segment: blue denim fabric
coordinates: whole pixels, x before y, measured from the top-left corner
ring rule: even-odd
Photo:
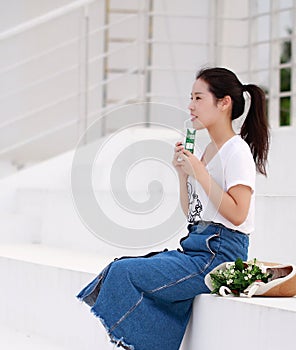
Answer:
[[[191,314],[193,300],[196,295],[209,292],[204,282],[205,275],[222,262],[235,260],[239,257],[246,261],[249,242],[249,236],[227,228],[220,224],[203,222],[188,226],[188,236],[179,241],[183,250],[165,251],[149,257],[139,257],[120,259],[111,263],[87,286],[76,296],[91,306],[91,310],[104,324],[112,341],[120,340],[128,349],[143,350],[178,350]]]

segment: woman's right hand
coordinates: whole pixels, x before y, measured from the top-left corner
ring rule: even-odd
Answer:
[[[184,147],[183,143],[180,141],[175,144],[174,154],[172,163],[176,170],[179,176],[183,176],[181,177],[187,178],[188,176],[184,171],[182,168],[183,162],[182,164],[182,159],[180,159],[180,155],[183,153]]]

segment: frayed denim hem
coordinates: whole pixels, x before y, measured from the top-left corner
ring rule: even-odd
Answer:
[[[119,347],[123,347],[124,349],[131,350],[135,350],[134,346],[126,343],[124,340],[124,337],[118,338],[112,334],[112,331],[110,331],[110,327],[108,326],[103,318],[95,312],[95,311],[92,307],[91,311],[92,315],[93,313],[95,317],[98,318],[104,327],[110,339],[110,342],[117,345]]]
[[[112,333],[112,329],[113,331],[115,327],[114,326],[110,328],[106,323],[104,319],[98,314],[96,312],[92,307],[90,310],[93,315],[100,320],[100,321],[104,327],[110,339],[110,341],[112,344],[116,344],[117,346],[121,346],[125,349],[130,350],[135,350],[135,348],[133,345],[129,344],[128,344],[124,341],[124,337],[119,338],[115,337]],[[76,296],[76,297],[81,303],[85,302],[83,297],[79,295]]]

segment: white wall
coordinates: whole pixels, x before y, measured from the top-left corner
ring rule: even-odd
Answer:
[[[295,212],[296,208],[296,186],[295,181],[296,175],[295,146],[296,132],[295,128],[289,127],[283,127],[272,131],[271,146],[269,158],[269,162],[268,177],[258,176],[257,181],[256,220],[256,231],[251,241],[250,257],[256,257],[270,261],[296,262],[295,252],[296,238],[295,232],[296,218]]]
[[[70,181],[73,152],[70,152],[11,177],[1,183],[1,222],[2,232],[0,239],[2,243],[41,243],[70,249],[94,252],[105,255],[118,256],[127,254],[140,254],[144,251],[158,250],[167,247],[172,248],[177,247],[179,238],[186,234],[186,228],[170,240],[152,248],[123,250],[107,244],[93,235],[84,225],[74,207],[71,192]],[[295,255],[296,235],[295,237],[296,217],[294,213],[296,206],[296,167],[294,153],[294,142],[296,135],[295,128],[284,128],[273,131],[269,162],[268,179],[259,174],[257,178],[256,201],[256,226],[254,234],[250,238],[250,252],[249,257],[268,261],[296,263]],[[147,199],[147,186],[150,181],[155,178],[155,173],[148,166],[145,176],[134,177],[130,178],[131,174],[122,174],[127,177],[127,189],[130,196],[141,201]],[[111,208],[112,215],[119,210],[118,203],[112,204],[113,196],[110,192],[108,176],[101,168],[106,171],[109,157],[105,155],[104,160],[105,166],[98,162],[98,176],[106,181],[95,182],[95,186],[99,185],[100,198],[105,198],[102,208]],[[169,195],[176,195],[178,185],[170,182],[159,173],[157,179],[163,184],[166,189],[169,184]],[[127,225],[133,225],[136,221],[128,222],[130,213],[126,212],[123,217]],[[129,142],[135,141],[133,137],[137,135],[137,140],[141,140],[147,132],[133,135]],[[170,144],[174,143],[175,137],[171,134],[166,134]],[[100,232],[108,235],[108,227],[100,227]],[[165,205],[165,201],[161,201],[161,209]],[[164,137],[153,132],[155,137]],[[172,210],[168,207],[163,210]]]
[[[249,5],[250,1],[246,0],[239,1],[231,0],[225,0],[217,3],[219,20],[218,21],[217,44],[218,42],[218,64],[228,67],[236,72],[246,71],[249,67],[249,52],[248,48],[249,40],[249,21],[246,19],[249,13]],[[241,76],[242,79],[248,77],[244,76]]]

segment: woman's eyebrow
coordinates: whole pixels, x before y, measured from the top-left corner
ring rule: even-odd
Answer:
[[[193,92],[193,95],[191,92],[191,96],[194,95],[203,94],[203,92]]]

